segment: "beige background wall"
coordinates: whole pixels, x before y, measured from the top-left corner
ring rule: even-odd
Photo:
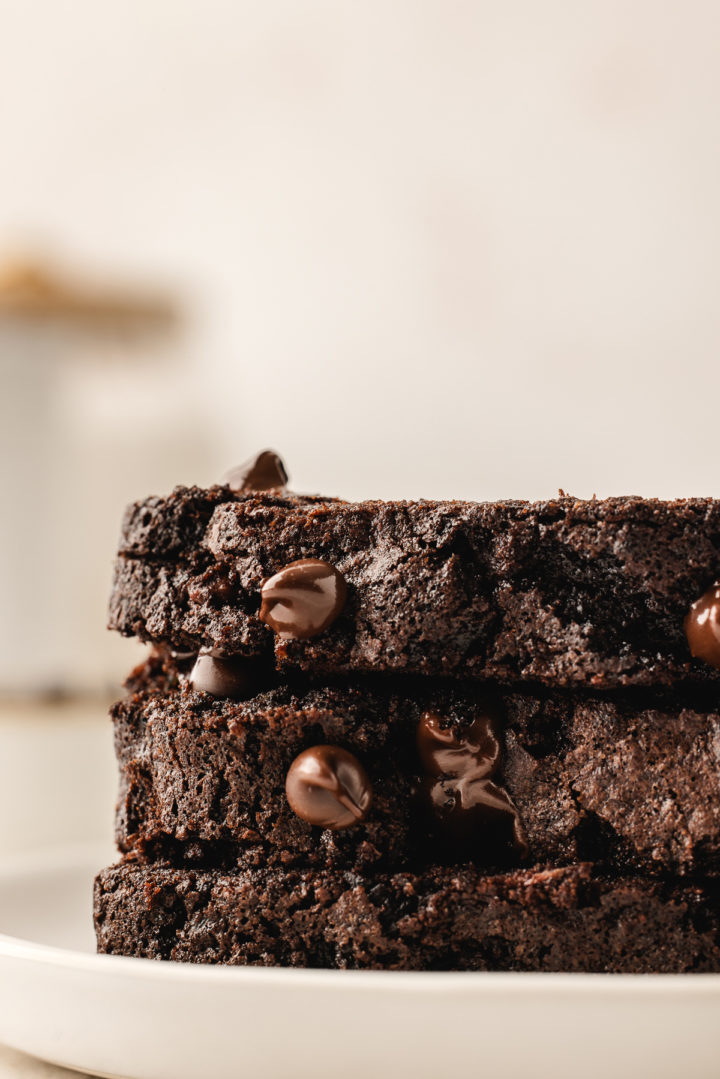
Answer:
[[[715,438],[718,379],[720,8],[711,0],[674,3],[645,0],[516,2],[277,0],[269,4],[160,0],[112,4],[88,0],[5,3],[0,41],[0,238],[14,246],[36,239],[89,264],[156,273],[194,290],[202,332],[198,386],[213,413],[228,459],[268,440],[284,448],[302,485],[359,494],[535,495],[563,486],[575,492],[718,493]]]

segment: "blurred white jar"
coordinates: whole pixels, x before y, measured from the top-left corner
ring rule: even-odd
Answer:
[[[135,658],[135,650],[105,631],[105,611],[121,514],[126,501],[151,493],[162,493],[182,480],[205,479],[209,471],[209,453],[191,379],[181,359],[187,344],[173,304],[145,296],[71,289],[31,266],[20,266],[0,274],[0,498],[0,696],[93,693],[115,686]]]

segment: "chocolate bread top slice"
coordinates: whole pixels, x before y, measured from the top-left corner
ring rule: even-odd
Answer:
[[[178,488],[168,498],[152,498],[130,507],[125,517],[110,606],[110,628],[184,651],[205,648],[221,653],[266,656],[279,668],[323,676],[386,672],[603,688],[665,684],[679,680],[718,681],[718,672],[704,661],[692,659],[682,624],[691,606],[720,576],[720,502],[709,498],[665,502],[628,497],[586,501],[565,497],[538,503],[388,502],[349,503],[272,494],[237,494],[225,486],[208,489]],[[300,640],[274,630],[260,618],[263,582],[297,560],[317,559],[335,569],[348,595],[338,615],[318,633]]]
[[[130,694],[113,709],[121,782],[117,822],[118,846],[140,859],[215,866],[314,866],[363,871],[379,867],[419,866],[431,862],[473,861],[482,866],[528,863],[560,865],[588,859],[619,871],[720,875],[720,713],[707,706],[664,694],[587,695],[536,690],[532,693],[422,679],[329,686],[281,686],[236,702],[193,689],[175,667],[157,657],[134,673]],[[289,772],[300,755],[328,745],[352,755],[361,770],[361,789],[372,801],[356,819],[313,822],[312,804],[290,805],[286,792]]]
[[[720,911],[715,887],[629,878],[607,878],[586,865],[540,871],[527,869],[488,877],[470,868],[434,867],[423,873],[376,873],[371,875],[298,869],[216,872],[125,863],[102,871],[95,883],[94,911],[98,948],[101,953],[201,963],[352,969],[533,971],[667,973],[720,971]]]

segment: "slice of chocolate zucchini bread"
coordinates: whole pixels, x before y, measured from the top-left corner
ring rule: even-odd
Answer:
[[[100,953],[204,963],[352,969],[613,972],[635,973],[720,971],[720,908],[715,886],[604,876],[585,864],[541,871],[524,869],[488,876],[473,868],[436,867],[419,874],[391,872],[366,875],[350,872],[299,869],[226,872],[138,865],[128,862],[102,871],[95,883],[94,913]]]
[[[680,680],[717,681],[720,662],[720,601],[711,587],[720,574],[720,500],[697,499],[668,502],[627,497],[585,501],[567,497],[537,503],[391,502],[350,503],[285,495],[280,491],[237,491],[222,485],[206,490],[179,487],[167,498],[151,498],[130,507],[124,521],[110,607],[110,626],[124,634],[186,650],[211,649],[222,654],[255,655],[285,671],[305,671],[314,677],[385,672],[599,688],[667,684]],[[684,624],[697,597],[704,597],[689,618],[690,647]]]
[[[248,681],[248,660],[233,666],[208,656],[199,664],[154,657],[131,677],[129,694],[113,710],[121,783],[117,823],[118,846],[142,859],[225,866],[314,866],[358,870],[471,860],[484,867],[514,864],[565,864],[588,859],[620,871],[720,874],[720,712],[698,701],[693,705],[674,694],[586,695],[537,689],[533,692],[425,679],[377,680],[331,686],[285,685],[253,692]],[[231,693],[252,694],[247,700],[231,700]]]

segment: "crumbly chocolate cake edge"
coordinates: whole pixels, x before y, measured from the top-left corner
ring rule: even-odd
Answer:
[[[589,864],[488,876],[469,868],[435,868],[422,875],[404,873],[363,875],[301,870],[226,873],[138,865],[128,862],[101,871],[95,882],[94,917],[100,953],[189,962],[342,969],[668,973],[720,971],[720,942],[717,896],[712,886],[596,876]]]
[[[171,496],[138,503],[127,513],[110,606],[110,626],[122,633],[182,648],[205,646],[227,654],[274,656],[277,667],[321,674],[387,671],[606,688],[667,683],[679,680],[718,681],[716,668],[691,657],[683,625],[692,603],[720,576],[720,501],[709,499],[664,501],[627,498],[583,501],[566,497],[539,503],[347,503],[270,494],[242,496],[218,486],[206,492],[179,487]],[[299,641],[277,635],[260,620],[262,581],[300,559],[321,559],[341,573],[349,588],[346,609],[320,635]]]
[[[496,714],[501,757],[489,780],[509,795],[526,844],[529,864],[565,864],[587,859],[622,873],[637,872],[717,875],[720,871],[720,807],[717,796],[720,713],[706,700],[692,703],[679,693],[651,697],[638,691],[611,696],[522,690],[415,679],[315,686],[278,686],[241,701],[214,698],[189,686],[174,659],[156,655],[132,674],[129,695],[112,708],[121,781],[117,821],[118,845],[142,858],[210,865],[311,865],[360,870],[475,858],[484,865],[518,863],[521,855],[511,842],[512,817],[472,817],[473,828],[498,827],[502,844],[458,842],[418,795],[431,780],[418,754],[416,738],[423,715],[436,714],[461,738],[481,716]],[[317,827],[293,814],[285,794],[286,777],[296,757],[314,746],[329,744],[355,755],[369,777],[374,803],[366,819],[339,831]],[[483,795],[482,779],[469,787],[446,780],[439,794],[456,802]],[[462,757],[462,741],[454,744],[454,767],[477,772],[473,757]]]

